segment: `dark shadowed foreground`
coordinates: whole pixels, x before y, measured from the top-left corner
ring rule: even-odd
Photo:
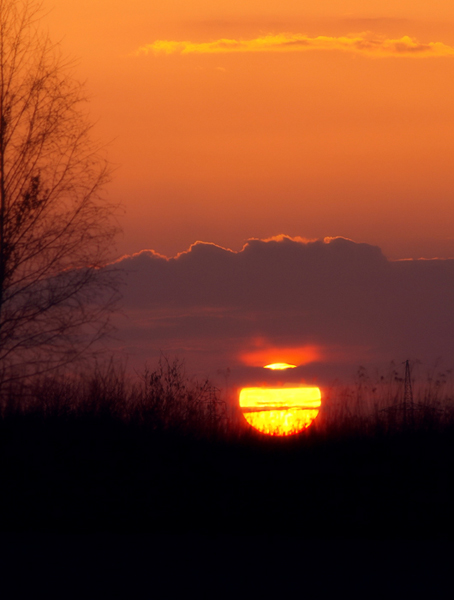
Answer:
[[[409,408],[403,421],[400,399],[394,396],[386,408],[377,403],[371,412],[359,411],[358,394],[353,389],[350,405],[345,394],[311,429],[295,437],[277,439],[255,434],[224,409],[218,391],[207,382],[200,384],[185,376],[180,364],[163,364],[153,373],[147,373],[140,382],[132,384],[114,370],[70,380],[42,380],[30,389],[4,395],[0,425],[1,464],[0,530],[4,533],[208,534],[212,535],[241,534],[280,535],[310,539],[378,539],[454,540],[454,414],[448,398],[435,400],[429,397]]]

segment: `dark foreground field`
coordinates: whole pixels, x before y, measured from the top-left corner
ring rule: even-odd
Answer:
[[[255,434],[224,412],[216,391],[206,382],[201,385],[186,379],[176,366],[168,365],[166,369],[147,375],[139,386],[128,386],[120,376],[83,378],[81,382],[48,380],[3,398],[0,426],[0,575],[5,598],[28,597],[40,590],[50,591],[58,598],[176,598],[194,589],[211,597],[236,597],[266,595],[324,598],[343,589],[350,596],[405,597],[414,592],[441,599],[451,585],[454,532],[454,420],[449,398],[425,397],[403,416],[400,396],[385,394],[379,403],[373,394],[373,409],[365,386],[338,394],[336,403],[325,399],[325,407],[313,426],[301,435],[279,439]]]
[[[5,419],[1,422],[0,509],[0,528],[3,532],[124,533],[234,533],[296,535],[309,538],[420,539],[454,539],[454,431],[401,433],[390,436],[333,440],[302,439],[294,440],[263,440],[254,436],[235,442],[200,440],[168,433],[154,433],[137,426],[123,424],[107,417],[87,417],[41,419],[35,416]]]
[[[124,401],[125,389],[110,380],[108,391],[92,381],[82,403],[76,404],[74,386],[63,388],[47,382],[25,400],[5,402],[0,423],[0,531],[4,533],[195,534],[247,534],[296,536],[301,539],[428,540],[454,540],[454,425],[451,416],[435,411],[415,412],[404,422],[388,411],[360,419],[349,415],[338,427],[314,427],[301,435],[277,439],[257,434],[227,422],[208,419],[206,408],[213,392],[206,385],[197,387],[199,395],[170,369],[151,379],[152,385]],[[192,420],[179,409],[193,403]],[[180,407],[175,413],[175,401],[168,400],[173,393]]]

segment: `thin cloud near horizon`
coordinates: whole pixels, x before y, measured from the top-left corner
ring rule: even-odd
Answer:
[[[165,40],[157,40],[141,47],[134,53],[137,57],[141,55],[202,54],[246,53],[269,52],[299,52],[321,50],[341,51],[350,52],[371,57],[413,57],[417,58],[440,57],[454,57],[454,48],[442,42],[433,42],[423,43],[412,37],[406,36],[394,39],[375,35],[370,32],[363,32],[356,34],[348,34],[344,36],[320,36],[312,37],[299,33],[286,33],[270,34],[248,40],[240,40],[223,38],[207,42],[200,42]]]

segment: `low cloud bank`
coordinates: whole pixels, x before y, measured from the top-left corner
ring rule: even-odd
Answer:
[[[125,272],[124,315],[118,322],[119,337],[123,338],[123,349],[136,361],[154,360],[162,351],[170,355],[179,355],[206,372],[218,369],[258,366],[260,361],[291,362],[299,359],[306,372],[338,373],[343,369],[349,372],[360,364],[417,359],[430,362],[441,356],[446,364],[454,364],[454,260],[388,261],[378,247],[338,238],[306,242],[282,236],[271,240],[249,240],[239,253],[215,245],[198,242],[186,252],[169,259],[149,250],[124,258],[116,264]]]

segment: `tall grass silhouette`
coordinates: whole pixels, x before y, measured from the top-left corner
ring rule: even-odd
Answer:
[[[0,408],[0,531],[75,532],[130,532],[281,533],[316,538],[349,537],[454,538],[454,521],[451,514],[454,501],[454,416],[451,373],[438,371],[413,373],[414,419],[402,420],[403,381],[399,370],[392,366],[388,374],[371,376],[361,367],[352,386],[335,384],[323,390],[323,408],[311,427],[300,434],[283,438],[262,435],[249,427],[235,407],[235,401],[207,380],[199,381],[186,373],[182,362],[162,359],[154,370],[146,370],[135,378],[113,363],[74,375],[43,377],[3,389]]]

